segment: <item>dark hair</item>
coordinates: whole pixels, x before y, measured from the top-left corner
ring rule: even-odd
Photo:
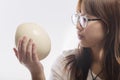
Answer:
[[[120,65],[117,61],[115,56],[120,57],[120,0],[79,0],[78,3],[78,8],[80,11],[81,3],[83,3],[84,4],[85,10],[87,14],[92,15],[98,17],[102,20],[104,28],[104,31],[105,29],[107,35],[106,36],[105,38],[104,53],[103,68],[104,66],[103,74],[104,76],[102,77],[106,80],[120,80]],[[70,66],[69,69],[70,74],[71,72],[71,80],[86,80],[88,73],[88,71],[91,65],[92,61],[91,52],[90,48],[86,48],[80,47],[80,50],[78,47],[78,52],[76,54],[67,56],[66,59],[68,63],[67,63],[65,68],[67,68],[67,66]]]

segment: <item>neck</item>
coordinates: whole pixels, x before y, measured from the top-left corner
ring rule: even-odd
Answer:
[[[103,64],[103,59],[104,55],[102,54],[104,54],[103,47],[99,47],[101,46],[97,47],[97,46],[92,48],[91,47],[93,60],[91,67],[92,71],[96,74],[100,73],[103,68],[102,62]],[[98,76],[102,78],[101,74]]]
[[[96,63],[102,63],[103,61],[104,54],[103,56],[104,53],[103,48],[104,47],[95,47],[91,48],[92,51],[93,63],[95,62]]]

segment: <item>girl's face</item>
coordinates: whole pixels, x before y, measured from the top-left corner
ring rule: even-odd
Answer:
[[[86,27],[84,28],[85,27],[81,25],[79,21],[78,22],[76,27],[77,27],[78,38],[80,39],[80,46],[85,47],[89,47],[90,48],[103,45],[105,36],[105,32],[103,28],[103,26],[100,20],[96,20],[92,21],[88,21]],[[85,16],[85,14],[87,18],[90,19],[99,19],[96,17],[92,16],[85,13],[84,5],[82,3],[81,8],[81,13],[80,11],[81,16]],[[78,13],[79,15],[79,12]],[[82,24],[82,21],[81,22]]]

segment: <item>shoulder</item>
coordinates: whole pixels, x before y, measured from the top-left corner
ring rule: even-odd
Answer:
[[[67,56],[76,54],[78,51],[78,49],[74,49],[70,50],[64,50],[57,58],[55,62],[56,63],[60,62],[62,65],[64,63]]]
[[[63,64],[67,56],[75,54],[77,51],[77,49],[74,49],[70,50],[64,50],[57,58],[54,63],[54,65],[59,64],[57,63]]]
[[[58,57],[55,61],[51,69],[52,80],[54,78],[56,80],[55,78],[57,78],[57,79],[58,80],[58,78],[61,78],[60,80],[68,80],[69,76],[68,78],[69,75],[67,71],[66,73],[65,67],[66,63],[66,60],[65,60],[67,56],[74,54],[77,52],[77,49],[72,49],[74,50],[69,50],[63,51],[61,55],[59,56]]]
[[[63,52],[60,56],[64,57],[64,58],[70,55],[74,55],[74,54],[78,53],[78,49],[71,49],[73,50],[69,50],[63,51]]]

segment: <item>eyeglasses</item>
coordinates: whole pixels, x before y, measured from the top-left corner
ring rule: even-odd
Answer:
[[[79,23],[82,28],[86,28],[86,27],[88,23],[88,21],[91,21],[102,20],[98,18],[90,19],[86,17],[88,16],[84,15],[84,16],[80,14],[82,13],[77,13],[73,15],[72,16],[72,21],[75,26]]]

